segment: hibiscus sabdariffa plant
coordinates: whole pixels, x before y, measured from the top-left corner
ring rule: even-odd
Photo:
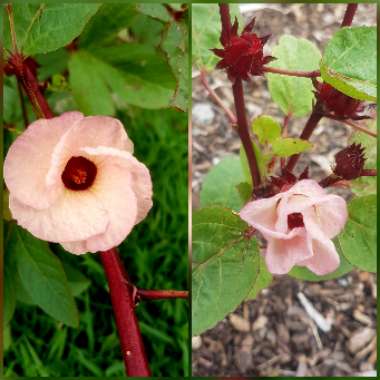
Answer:
[[[231,84],[236,112],[229,110],[208,83],[207,70],[211,68],[212,57],[202,58],[200,46],[198,60],[201,82],[213,101],[222,108],[241,139],[240,158],[228,157],[215,167],[204,180],[200,195],[201,209],[196,211],[193,218],[193,334],[197,335],[212,327],[243,301],[255,298],[261,289],[270,285],[273,275],[290,275],[300,279],[317,281],[339,277],[355,268],[376,272],[376,170],[374,162],[366,162],[375,146],[376,131],[357,122],[371,118],[369,103],[376,101],[376,29],[369,27],[350,27],[358,4],[348,4],[340,29],[328,44],[323,55],[311,42],[284,35],[269,56],[264,53],[264,45],[271,36],[258,36],[254,31],[255,20],[250,21],[240,34],[237,17],[232,23],[229,4],[219,4],[221,26],[220,48],[208,47],[217,57],[216,69],[224,69]],[[307,163],[302,169],[297,166],[301,154],[312,146],[309,140],[322,118],[329,118],[343,123],[352,128],[353,133],[348,146],[336,153],[329,176],[321,179],[311,177]],[[247,117],[243,82],[254,83],[256,76],[267,76],[272,97],[285,114],[283,126],[269,115],[261,115],[249,123]],[[299,137],[288,137],[288,127],[291,117],[310,115]],[[337,187],[351,188],[355,196],[349,201],[334,192]],[[367,58],[365,63],[357,58],[360,52]]]
[[[31,57],[26,57],[18,48],[12,5],[7,5],[12,43],[12,48],[4,70],[7,75],[15,75],[20,89],[25,92],[38,119],[26,127],[9,148],[4,163],[4,179],[9,192],[9,209],[16,222],[34,236],[48,242],[60,243],[66,251],[76,255],[91,253],[99,254],[107,280],[127,376],[151,376],[148,360],[135,311],[136,304],[145,299],[156,300],[188,297],[188,291],[138,289],[130,280],[117,248],[127,237],[134,227],[146,218],[152,206],[153,187],[149,169],[133,156],[133,144],[127,134],[125,127],[118,119],[106,116],[85,116],[76,110],[55,116],[44,96],[37,79],[37,65]],[[180,17],[184,12],[177,12]]]

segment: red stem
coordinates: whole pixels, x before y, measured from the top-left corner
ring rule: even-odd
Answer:
[[[137,292],[137,297],[141,298],[142,299],[152,300],[171,299],[178,298],[187,299],[189,295],[188,291],[166,290],[154,290],[138,289]]]
[[[319,184],[320,186],[325,188],[326,187],[330,186],[340,181],[344,181],[343,177],[337,176],[337,175],[333,173],[328,176],[320,181]],[[359,177],[370,176],[377,176],[377,169],[363,169]]]
[[[105,271],[109,286],[111,299],[112,303],[124,361],[127,375],[130,376],[137,376],[150,377],[150,372],[144,347],[135,311],[135,299],[134,288],[129,284],[127,275],[116,248],[114,248],[99,254]]]
[[[351,4],[347,4],[347,6],[343,20],[341,24],[341,27],[346,27],[351,25],[355,14],[358,6],[358,4],[354,3],[349,3]]]
[[[247,120],[243,88],[241,79],[236,79],[232,86],[238,126],[238,133],[243,145],[246,154],[253,185],[255,188],[259,187],[261,182],[259,169],[249,133],[248,123]],[[228,41],[231,35],[231,21],[230,17],[229,4],[219,4],[220,15],[222,27],[221,36],[221,40]]]
[[[322,106],[318,99],[314,106],[311,114],[300,136],[300,138],[304,140],[308,140],[318,124],[322,117],[323,117]],[[301,154],[297,154],[290,157],[285,167],[285,171],[291,172],[296,164]]]
[[[319,70],[311,71],[290,70],[266,66],[262,68],[264,72],[279,74],[283,75],[299,77],[312,78],[320,77],[321,75]]]
[[[232,87],[233,91],[235,105],[238,125],[238,132],[244,148],[246,154],[252,181],[254,188],[258,188],[261,182],[259,169],[253,148],[253,145],[250,137],[249,130],[245,110],[245,105],[242,81],[241,79],[236,79],[236,80]]]

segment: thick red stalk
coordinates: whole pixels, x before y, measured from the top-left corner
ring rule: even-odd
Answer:
[[[316,103],[314,106],[311,114],[300,136],[300,138],[304,140],[308,140],[323,116],[322,106],[318,99]],[[301,155],[297,154],[290,157],[285,167],[285,171],[291,172],[296,164],[300,156]]]
[[[349,3],[351,4],[347,4],[347,6],[344,17],[341,24],[341,27],[346,27],[351,25],[355,14],[357,9],[358,5],[357,3]]]
[[[119,335],[123,358],[126,368],[126,372],[128,376],[137,376],[150,377],[150,372],[146,355],[135,311],[135,299],[134,288],[129,284],[127,275],[116,248],[100,253],[101,260],[105,271],[109,286],[116,324]]]
[[[249,168],[252,179],[253,184],[255,188],[259,187],[261,182],[259,170],[255,154],[253,149],[253,145],[250,137],[248,124],[246,114],[242,80],[237,78],[232,88],[233,90],[234,100],[238,125],[238,132],[244,148],[247,158]]]
[[[312,78],[320,77],[321,75],[319,70],[311,71],[290,70],[266,66],[262,68],[264,72],[279,74],[283,75],[299,77]]]
[[[137,297],[142,299],[151,300],[173,299],[178,298],[187,299],[189,295],[188,291],[166,290],[155,290],[137,289]]]
[[[246,113],[244,95],[242,81],[241,79],[236,79],[232,87],[236,112],[236,116],[238,125],[238,132],[246,154],[253,185],[256,189],[261,183],[260,174],[256,158],[250,136]],[[229,4],[219,4],[222,28],[221,34],[223,40],[228,41],[231,35],[231,22],[229,8]]]

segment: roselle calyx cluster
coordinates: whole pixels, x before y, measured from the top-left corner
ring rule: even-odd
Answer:
[[[335,156],[335,161],[336,165],[334,169],[334,174],[346,180],[352,180],[357,178],[361,176],[363,171],[365,162],[364,149],[360,144],[353,143],[346,148],[338,152]]]
[[[342,120],[347,119],[359,120],[365,118],[360,114],[364,109],[364,105],[360,100],[352,98],[344,94],[336,89],[330,85],[326,83],[320,83],[315,80],[314,85],[316,89],[316,94],[317,98],[321,101],[327,113],[330,113],[334,116]]]
[[[275,58],[271,56],[264,56],[263,47],[271,35],[260,37],[253,33],[252,32],[255,23],[255,19],[246,25],[241,34],[238,36],[238,22],[236,18],[230,32],[229,36],[222,32],[220,41],[223,46],[223,49],[211,49],[215,54],[222,59],[218,62],[217,67],[219,69],[226,69],[229,79],[233,82],[237,79],[249,80],[250,75],[251,76],[263,75],[263,66]]]

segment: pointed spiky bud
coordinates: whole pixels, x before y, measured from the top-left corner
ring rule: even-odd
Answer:
[[[334,169],[334,174],[344,179],[348,180],[352,180],[361,176],[364,166],[365,162],[364,149],[360,144],[353,144],[337,153],[335,156],[336,165]]]
[[[263,66],[275,58],[268,56],[264,56],[263,51],[264,44],[266,43],[270,36],[258,37],[255,33],[251,33],[255,23],[255,18],[247,24],[240,35],[238,35],[238,22],[236,18],[230,32],[230,37],[227,37],[223,31],[220,40],[224,48],[222,49],[211,49],[218,57],[223,58],[217,63],[217,68],[222,69],[226,69],[229,79],[234,82],[237,79],[249,80],[249,76],[262,75],[263,73]]]

